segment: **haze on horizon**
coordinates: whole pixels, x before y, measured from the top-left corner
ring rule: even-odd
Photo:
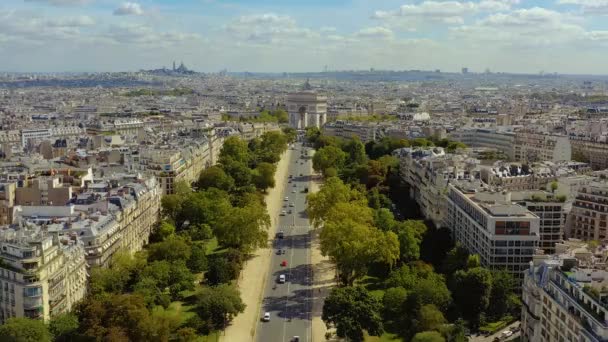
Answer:
[[[605,60],[608,50],[608,1],[602,0],[415,0],[225,0],[146,0],[128,2],[116,0],[15,0],[0,4],[0,70],[20,72],[127,71],[171,66],[172,61],[183,62],[191,69],[208,72],[222,69],[257,72],[282,72],[321,71],[326,66],[331,70],[366,69],[440,69],[444,71],[459,71],[463,66],[477,72],[485,70],[524,73],[553,72],[573,74],[608,74],[608,65]]]

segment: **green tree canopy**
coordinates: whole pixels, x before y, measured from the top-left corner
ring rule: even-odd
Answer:
[[[237,314],[244,312],[246,306],[242,301],[238,290],[232,285],[223,284],[213,287],[204,287],[196,294],[197,302],[197,311],[199,316],[204,320],[210,322],[215,330],[223,330]]]
[[[344,165],[347,159],[347,154],[337,147],[332,145],[317,150],[313,157],[313,169],[317,172],[321,172],[325,174],[325,171],[330,168],[341,169]]]
[[[489,270],[479,267],[466,270],[459,270],[454,273],[451,287],[453,294],[455,303],[465,319],[469,320],[473,327],[476,327],[479,321],[480,314],[488,309],[492,286],[492,276]]]
[[[249,253],[257,248],[265,246],[268,238],[268,228],[270,225],[270,218],[263,203],[255,198],[248,199],[243,207],[234,207],[216,224],[214,232],[217,238],[219,243],[223,246],[238,248],[244,252]]]
[[[229,192],[234,188],[235,184],[234,179],[227,174],[222,167],[216,165],[208,168],[204,170],[200,173],[197,185],[200,190],[205,190],[209,188],[215,188]]]
[[[219,163],[223,165],[230,161],[235,161],[241,163],[247,164],[251,158],[247,144],[244,140],[236,136],[231,136],[225,139],[220,152],[219,159]]]
[[[364,288],[360,286],[351,287],[334,288],[324,303],[322,317],[323,321],[328,325],[333,324],[336,328],[338,337],[347,337],[353,341],[363,341],[364,334],[363,333],[364,329],[370,336],[380,336],[383,332],[383,327],[380,314],[381,308],[381,303]]]
[[[254,182],[257,188],[265,192],[269,188],[274,188],[275,184],[275,178],[274,178],[276,170],[276,165],[265,162],[259,163],[254,171]]]
[[[24,318],[10,318],[2,325],[0,325],[0,340],[10,342],[50,342],[52,336],[43,321]]]
[[[328,214],[333,206],[338,203],[355,202],[359,203],[363,206],[366,206],[367,201],[363,194],[347,185],[342,182],[339,178],[332,177],[325,180],[325,182],[318,192],[309,194],[307,198],[308,205],[307,210],[311,222],[315,227],[319,228],[326,219]]]
[[[53,337],[55,342],[66,342],[74,340],[76,338],[79,325],[78,317],[72,313],[65,313],[51,318],[49,325],[49,330]]]
[[[438,330],[447,322],[443,314],[435,305],[431,304],[427,304],[422,306],[418,311],[417,317],[416,317],[414,325],[416,327],[416,331],[421,332],[425,331]]]
[[[148,260],[150,261],[165,260],[171,262],[181,260],[188,260],[191,253],[191,249],[188,242],[182,237],[178,235],[174,235],[161,242],[150,244],[148,248]]]

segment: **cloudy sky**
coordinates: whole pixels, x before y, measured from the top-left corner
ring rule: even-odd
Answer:
[[[231,71],[320,71],[327,65],[330,70],[361,69],[438,69],[456,71],[465,66],[474,71],[543,72],[608,74],[608,0],[154,0],[127,1],[109,0],[1,0],[0,5],[0,71],[123,71],[169,66],[175,59],[198,71],[216,71],[225,68]]]

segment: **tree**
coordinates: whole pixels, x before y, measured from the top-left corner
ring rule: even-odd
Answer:
[[[283,109],[279,109],[275,111],[274,114],[277,118],[279,123],[288,123],[289,121],[288,113],[284,110]]]
[[[504,270],[492,271],[492,282],[490,300],[491,305],[488,308],[488,314],[497,320],[503,317],[505,314],[510,313],[517,309],[517,307],[513,308],[513,302],[510,297],[515,293],[516,286],[516,282],[512,274]]]
[[[244,207],[234,207],[216,224],[214,232],[217,238],[219,243],[223,246],[238,248],[244,252],[249,253],[257,248],[265,246],[268,238],[268,234],[267,230],[270,225],[270,218],[263,203],[261,203],[257,198],[252,197],[245,199]]]
[[[337,147],[332,145],[321,148],[316,152],[313,157],[313,168],[316,172],[320,172],[325,173],[325,169],[334,168],[338,170],[342,168],[347,158],[347,154]]]
[[[320,129],[317,127],[307,127],[305,131],[305,137],[308,142],[312,144],[314,144],[321,134]]]
[[[26,318],[10,318],[2,325],[0,325],[0,336],[2,341],[15,342],[50,342],[52,337],[43,321]]]
[[[291,143],[295,141],[297,136],[297,132],[295,128],[289,127],[283,127],[282,130],[285,135],[288,142]]]
[[[552,193],[556,193],[555,192],[558,188],[559,187],[559,183],[556,181],[552,181],[550,184],[550,186]]]
[[[413,309],[419,308],[427,304],[432,304],[444,312],[448,307],[451,302],[451,295],[444,281],[438,281],[439,278],[432,277],[434,278],[421,279],[415,284],[410,295],[408,297],[407,306]]]
[[[187,262],[188,268],[194,273],[199,273],[204,271],[207,269],[208,265],[205,246],[200,244],[193,244],[191,249],[191,253],[190,257]]]
[[[326,219],[327,215],[333,206],[338,203],[352,202],[356,202],[363,206],[367,206],[367,200],[360,192],[343,183],[339,178],[333,177],[326,179],[324,184],[318,192],[310,194],[307,197],[308,206],[307,207],[307,212],[312,224],[317,228],[321,227],[322,223]]]
[[[241,163],[247,164],[250,160],[251,156],[246,142],[240,138],[236,136],[230,136],[224,140],[220,154],[218,159],[219,163],[225,166],[226,163],[230,161],[235,161]]]
[[[153,234],[153,240],[158,241],[163,241],[169,237],[170,236],[174,234],[176,229],[174,225],[170,223],[165,220],[163,220],[160,224],[155,230]]]
[[[464,149],[468,147],[463,143],[461,142],[457,142],[453,141],[455,142],[449,142],[446,148],[447,152],[452,153],[459,149]]]
[[[181,260],[186,260],[190,257],[191,249],[187,241],[182,237],[178,235],[174,235],[162,242],[150,244],[148,248],[148,261],[166,260],[170,262]]]
[[[422,332],[418,333],[412,338],[411,342],[445,342],[445,339],[439,332],[435,331],[425,331],[427,332]]]
[[[170,276],[172,265],[169,261],[163,260],[158,260],[149,263],[141,272],[140,277],[140,282],[145,279],[153,279],[156,285],[161,292],[170,285]]]
[[[383,327],[380,314],[381,306],[380,302],[374,297],[363,287],[359,286],[354,287],[334,288],[326,299],[323,307],[322,318],[328,327],[332,324],[336,327],[338,337],[346,337],[353,341],[363,341],[364,334],[363,333],[364,329],[370,336],[380,336],[383,332]]]
[[[49,325],[49,330],[53,337],[55,342],[63,342],[72,341],[76,337],[79,326],[78,318],[75,314],[71,313],[65,313],[51,318]]]
[[[223,330],[237,314],[244,312],[246,305],[241,301],[240,292],[232,285],[223,284],[213,287],[204,287],[196,294],[197,302],[197,312],[202,319],[209,321],[215,330]]]
[[[365,274],[368,265],[375,261],[381,262],[392,265],[398,257],[399,249],[397,237],[391,232],[385,233],[373,227],[369,223],[359,222],[361,219],[351,217],[340,221],[327,221],[320,235],[321,251],[323,255],[328,255],[335,262],[342,282],[347,285],[352,284],[355,279]]]
[[[185,261],[181,260],[172,263],[170,271],[169,284],[169,288],[171,296],[173,300],[180,300],[180,292],[187,290],[194,290],[194,276],[191,272],[186,265]]]
[[[110,268],[102,268],[96,267],[91,269],[90,288],[91,294],[98,295],[105,292],[114,293],[120,293],[125,291],[127,286],[131,281],[136,271],[142,268],[145,262],[142,258],[134,257],[129,253],[124,251],[118,251],[113,256]]]
[[[185,196],[192,192],[191,186],[186,181],[180,180],[173,183],[173,194],[177,195],[178,196]]]
[[[275,184],[275,178],[274,178],[276,170],[276,165],[264,162],[260,162],[254,171],[254,182],[257,188],[265,192],[269,188],[274,188]]]
[[[80,320],[79,332],[85,340],[94,340],[101,339],[113,341],[122,341],[126,340],[141,341],[151,340],[156,332],[148,310],[142,297],[138,295],[128,294],[121,294],[117,295],[112,295],[99,299],[91,296],[87,297],[76,306],[75,312]]]
[[[441,326],[447,323],[446,319],[442,313],[435,305],[431,304],[427,304],[422,306],[419,310],[414,325],[416,327],[416,331],[420,332],[425,331],[435,330],[439,330]]]
[[[468,250],[461,245],[457,243],[448,253],[442,265],[442,272],[448,276],[448,277],[457,271],[460,270],[466,269],[468,260],[469,254]]]
[[[454,273],[451,287],[454,298],[454,302],[464,318],[470,321],[473,327],[478,327],[480,314],[488,308],[491,293],[492,281],[492,274],[486,269],[478,267],[466,270],[459,270]]]
[[[206,224],[212,227],[216,225],[219,220],[221,220],[232,207],[229,196],[226,192],[213,188],[211,188],[205,191],[201,191],[192,194],[187,197],[182,206],[178,219],[179,222],[183,222],[188,221],[190,225]],[[182,223],[178,223],[178,228],[182,227]]]
[[[383,301],[382,299],[383,307],[383,313],[384,321],[390,323],[399,321],[403,315],[402,309],[407,299],[407,291],[402,287],[393,287],[386,290],[383,296]]]
[[[184,203],[185,197],[177,195],[164,195],[161,199],[162,215],[167,218],[172,222],[177,223],[178,217],[181,211],[182,205]]]
[[[234,263],[223,257],[217,257],[217,256],[209,259],[208,271],[204,274],[207,281],[210,285],[216,285],[224,283],[228,283],[237,277],[240,270],[240,266]]]
[[[235,184],[234,179],[227,174],[222,167],[215,165],[204,170],[200,173],[197,185],[200,190],[205,190],[212,187],[229,192],[234,188]]]
[[[227,175],[234,179],[235,185],[237,187],[242,187],[250,185],[252,177],[252,171],[249,167],[247,163],[231,159],[227,159],[222,165]]]
[[[417,220],[408,220],[397,223],[393,226],[393,230],[398,236],[400,247],[400,261],[407,262],[417,260],[420,256],[420,245],[422,241],[422,238],[427,229],[427,228],[423,221]]]
[[[394,217],[394,216],[390,210],[385,208],[381,208],[374,211],[374,225],[380,229],[384,231],[393,231],[397,222]]]
[[[479,267],[481,266],[481,263],[479,255],[475,254],[471,255],[469,255],[467,261],[467,269],[469,269]]]
[[[348,163],[355,164],[365,164],[367,160],[367,157],[365,153],[365,147],[361,141],[357,136],[353,136],[352,138],[347,141],[343,146],[343,151],[347,153],[348,157]]]

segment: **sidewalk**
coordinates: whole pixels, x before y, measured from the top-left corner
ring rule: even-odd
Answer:
[[[254,341],[258,321],[260,317],[261,304],[263,299],[265,283],[268,278],[268,274],[270,266],[270,260],[272,252],[272,248],[263,248],[257,250],[254,254],[245,264],[237,283],[238,289],[240,290],[242,300],[246,304],[246,308],[244,312],[236,316],[232,323],[220,337],[220,341],[230,342],[239,341]],[[293,151],[289,149],[283,155],[277,166],[277,170],[275,176],[276,183],[275,188],[269,190],[265,198],[267,206],[267,211],[271,218],[271,226],[268,231],[269,241],[270,245],[276,233],[276,228],[277,218],[280,212],[282,203],[282,195],[285,185],[287,177],[289,161]]]
[[[320,231],[318,230],[313,233],[313,237],[311,249],[311,262],[313,266],[313,281],[313,299],[314,297],[312,312],[312,342],[319,342],[326,341],[325,335],[328,330],[325,324],[322,320],[322,312],[324,301],[336,284],[335,279],[335,266],[330,262],[329,257],[325,257],[321,255],[319,236]],[[311,192],[316,192],[322,184],[322,179],[312,181]],[[310,173],[314,174],[311,167]]]

